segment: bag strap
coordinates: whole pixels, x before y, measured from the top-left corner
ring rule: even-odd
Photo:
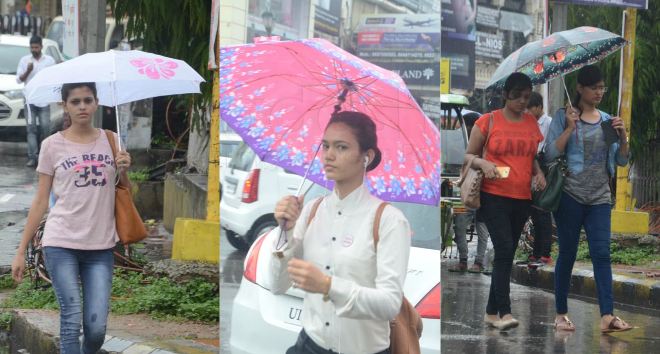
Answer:
[[[310,225],[318,210],[319,206],[323,199],[323,197],[320,197],[315,201],[309,216],[307,222],[307,228]]]
[[[379,239],[379,230],[380,222],[384,209],[389,203],[385,202],[381,202],[376,212],[373,225],[373,229],[372,233],[374,242],[374,248],[376,249]]]
[[[111,147],[112,152],[113,156],[113,159],[115,159],[117,154],[117,149],[114,137],[114,133],[111,130],[105,129],[106,136]],[[119,186],[122,185],[121,182],[120,174],[119,174],[118,170],[117,170],[115,182],[115,186]]]
[[[489,119],[489,125],[488,130],[486,134],[486,140],[483,146],[482,150],[481,159],[485,159],[487,148],[488,143],[490,138],[494,120],[494,116],[493,112],[490,112]]]
[[[106,136],[108,140],[112,150],[113,158],[115,158],[117,153],[116,145],[114,139],[114,134],[111,130],[105,129]]]

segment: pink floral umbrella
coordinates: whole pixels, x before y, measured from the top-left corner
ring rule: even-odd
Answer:
[[[44,104],[61,101],[61,88],[64,83],[87,82],[96,82],[99,104],[110,107],[152,97],[200,92],[199,85],[204,79],[184,61],[146,52],[134,50],[130,51],[121,51],[111,50],[106,52],[94,53],[89,53],[39,71],[35,76],[25,87],[24,91],[26,102],[30,104]],[[118,115],[116,126],[120,127]]]
[[[272,42],[224,47],[220,51],[220,117],[237,132],[262,160],[275,164],[331,189],[332,183],[326,179],[318,151],[325,127],[336,107],[349,111],[359,111],[367,114],[376,122],[379,145],[383,155],[381,164],[368,174],[367,184],[372,193],[384,200],[437,205],[440,195],[440,151],[439,132],[418,106],[402,80],[397,74],[360,59],[321,39],[311,39],[296,41]]]

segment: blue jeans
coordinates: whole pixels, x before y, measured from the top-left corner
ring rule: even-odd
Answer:
[[[25,112],[27,120],[27,126],[28,159],[37,161],[38,152],[41,142],[49,136],[51,127],[50,120],[50,106],[40,107],[33,105],[29,105],[29,107],[32,117],[31,121],[28,115],[28,111],[27,106]],[[36,125],[38,121],[40,125]]]
[[[557,314],[564,314],[568,313],[567,301],[570,285],[571,275],[577,252],[582,225],[587,235],[589,251],[592,262],[601,316],[607,314],[613,314],[612,275],[610,255],[611,204],[585,205],[578,202],[567,193],[563,192],[558,210],[554,214],[558,233],[559,253],[555,269],[555,298]]]
[[[78,250],[55,247],[44,247],[45,262],[53,283],[54,290],[60,306],[60,350],[62,354],[94,354],[102,347],[105,337],[111,291],[114,259],[112,249],[104,250]],[[83,334],[82,347],[79,339],[81,324],[82,319]],[[81,310],[81,297],[79,279],[82,286],[82,313]]]

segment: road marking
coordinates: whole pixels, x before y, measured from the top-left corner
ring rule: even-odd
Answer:
[[[15,195],[16,194],[4,194],[0,199],[0,203],[5,203],[11,200]]]

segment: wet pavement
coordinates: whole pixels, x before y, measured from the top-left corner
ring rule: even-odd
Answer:
[[[459,273],[450,273],[446,270],[447,261],[443,259],[442,268],[442,353],[628,353],[654,353],[660,345],[660,313],[646,309],[625,307],[615,303],[615,314],[631,324],[640,327],[630,331],[601,335],[599,328],[600,315],[597,304],[589,299],[569,298],[569,314],[577,329],[575,333],[556,333],[553,327],[555,313],[554,306],[554,295],[549,292],[516,284],[511,284],[512,313],[521,323],[519,327],[505,331],[487,328],[483,321],[490,283],[490,277],[482,274]]]
[[[20,148],[21,143],[0,143],[0,155],[2,159],[0,163],[0,213],[8,211],[23,210],[29,209],[34,194],[36,190],[38,179],[38,175],[34,168],[25,167],[26,159],[24,155],[20,153]]]
[[[2,158],[0,164],[0,241],[0,273],[8,272],[17,247],[20,241],[21,231],[24,226],[28,211],[37,188],[38,175],[34,168],[25,167],[26,160],[25,153],[26,148],[24,143],[12,143],[0,142],[0,154]]]
[[[226,239],[224,230],[221,231],[220,248],[221,271],[220,278],[220,333],[221,343],[220,354],[231,354],[231,350],[229,346],[231,325],[232,305],[239,288],[243,272],[243,262],[245,258],[245,253],[236,250]]]

